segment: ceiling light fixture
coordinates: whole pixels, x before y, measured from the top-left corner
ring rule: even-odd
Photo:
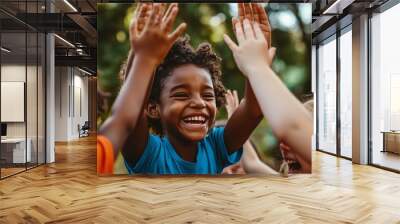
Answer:
[[[83,49],[79,48],[77,48],[76,51],[78,55],[84,55]]]
[[[84,73],[90,76],[93,74],[85,70],[78,67],[78,71],[79,70]]]
[[[10,53],[12,51],[4,47],[1,47],[1,49],[0,47],[1,51],[3,51],[7,53]]]
[[[63,0],[65,4],[67,4],[74,12],[78,12],[78,10],[69,2],[67,1],[69,0]]]
[[[354,0],[337,0],[327,8],[322,14],[326,15],[327,14],[342,14],[344,9],[354,2]]]
[[[73,48],[75,48],[75,45],[74,45],[65,39],[60,36],[56,34],[53,35],[58,38],[58,39],[62,41],[66,44]]]

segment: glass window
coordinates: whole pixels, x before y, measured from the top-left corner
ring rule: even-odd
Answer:
[[[38,113],[37,111],[38,119],[38,137],[37,135],[38,155],[37,160],[38,164],[44,164],[46,155],[45,146],[45,64],[46,56],[45,47],[46,41],[44,33],[38,33],[38,66],[37,64],[38,73],[37,80],[38,84],[37,88],[38,92],[37,102],[38,100]]]
[[[398,54],[400,51],[400,46],[398,42],[400,38],[400,34],[397,29],[393,29],[393,27],[398,27],[398,21],[400,21],[400,4],[397,5],[379,14],[374,15],[371,20],[372,32],[372,39],[371,58],[372,62],[371,85],[371,117],[372,123],[371,127],[372,141],[372,163],[378,165],[397,170],[400,170],[400,76],[400,66]]]
[[[317,73],[316,68],[316,63],[317,58],[316,53],[316,46],[314,45],[312,45],[312,84],[312,93],[313,91],[315,97],[316,93],[316,77]],[[313,126],[312,145],[312,150],[316,150],[316,134],[317,130],[316,125],[316,111],[317,111],[314,106],[313,115]]]
[[[340,37],[340,112],[341,130],[340,134],[341,136],[340,140],[341,145],[340,149],[341,155],[350,158],[352,157],[352,34],[351,29]]]
[[[30,157],[27,164],[28,169],[37,165],[37,131],[37,116],[38,118],[37,109],[37,93],[38,89],[37,87],[38,73],[38,69],[37,65],[38,61],[38,56],[37,58],[38,51],[37,47],[38,43],[38,36],[36,32],[29,30],[27,34],[27,50],[28,58],[27,65],[27,82],[26,80],[27,88],[26,100],[27,120],[27,138],[28,148],[31,152],[29,155]]]
[[[318,49],[318,97],[318,141],[318,149],[324,151],[332,153],[336,153],[336,40],[334,35],[331,41],[321,44]]]
[[[1,74],[0,78],[1,102],[0,108],[1,114],[1,130],[0,159],[0,179],[36,166],[45,162],[45,77],[44,73],[45,57],[45,35],[34,28],[7,14],[0,12],[0,41],[1,53],[0,62]],[[23,1],[14,2],[10,1],[0,5],[10,11],[21,14],[26,12],[33,14],[41,12],[44,1],[29,2]],[[34,19],[39,17],[32,16]]]
[[[1,152],[1,178],[26,170],[26,162],[30,162],[31,157],[30,142],[26,140],[27,129],[25,113],[26,106],[25,102],[26,94],[26,80],[27,68],[26,64],[27,58],[27,50],[26,46],[27,36],[25,30],[8,30],[8,26],[1,29],[1,83],[0,87],[1,91],[1,106],[0,104],[2,131],[1,144],[0,148]]]

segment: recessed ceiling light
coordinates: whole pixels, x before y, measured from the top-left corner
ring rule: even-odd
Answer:
[[[350,5],[355,0],[337,0],[332,4],[321,14],[341,14],[343,13],[343,9]]]
[[[78,71],[79,70],[84,73],[90,76],[93,75],[91,73],[78,67]]]
[[[69,0],[63,0],[74,12],[78,12],[78,10],[69,2],[67,1]]]
[[[53,35],[56,37],[66,44],[73,48],[75,48],[75,45],[74,45],[65,39],[60,36],[56,34]]]
[[[1,47],[1,51],[3,51],[7,53],[10,53],[12,51],[4,47]]]

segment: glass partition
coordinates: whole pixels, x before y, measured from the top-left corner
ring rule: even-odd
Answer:
[[[6,2],[1,2],[0,7],[10,10],[15,10],[15,13],[4,13],[4,11],[0,11],[0,41],[1,53],[0,62],[1,100],[0,110],[1,130],[0,159],[0,177],[1,179],[37,166],[37,165],[45,163],[45,72],[44,68],[46,55],[45,48],[45,34],[16,18],[23,18],[25,12],[32,13],[38,13],[43,11],[44,1],[30,1],[27,6],[27,1],[8,1]]]
[[[319,93],[317,107],[318,105],[318,149],[327,152],[336,154],[336,75],[336,36],[333,36],[324,43],[320,44],[318,48],[318,95]]]
[[[340,145],[340,154],[345,157],[352,158],[352,35],[351,26],[346,29],[340,37],[340,123],[341,121],[340,128]]]
[[[45,82],[45,69],[46,61],[45,63],[46,57],[45,47],[46,41],[44,33],[38,33],[38,61],[37,68],[38,72],[37,77],[37,103],[38,101],[37,110],[37,151],[38,155],[37,156],[37,161],[39,165],[44,164],[46,160],[45,141],[45,92],[46,87]]]
[[[27,50],[28,54],[27,69],[27,93],[26,97],[27,123],[27,150],[30,151],[30,157],[27,164],[27,168],[33,167],[37,165],[37,159],[38,155],[37,151],[38,147],[37,141],[38,113],[37,109],[38,101],[37,103],[38,93],[37,83],[38,77],[38,65],[37,67],[38,59],[38,50],[37,48],[38,36],[36,32],[28,31],[27,36]]]
[[[25,31],[2,32],[1,37],[1,87],[1,104],[0,108],[1,112],[2,133],[1,146],[1,175],[4,177],[26,170],[26,162],[30,162],[31,152],[27,146],[26,100],[26,82],[27,68],[26,64],[27,58],[27,50],[26,46],[27,36]]]

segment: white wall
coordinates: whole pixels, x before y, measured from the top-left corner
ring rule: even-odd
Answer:
[[[36,81],[29,75],[34,74],[36,75],[36,67],[32,66],[28,66],[16,64],[6,64],[1,66],[1,81],[8,82],[6,81],[13,82],[17,81],[20,82],[26,82],[25,78],[27,70],[28,74],[28,83],[30,87],[34,86],[34,88],[27,88],[27,103],[29,108],[27,108],[27,119],[29,123],[28,126],[28,137],[30,137],[29,134],[34,132],[36,137],[36,121],[37,117],[36,112],[37,101],[36,96]],[[26,122],[7,122],[7,137],[25,137],[25,130]],[[6,110],[9,108],[1,108],[1,110]]]
[[[1,68],[1,80],[4,81],[18,81],[25,82],[25,65],[12,64],[14,65],[8,64],[10,65],[2,65]],[[25,138],[25,122],[14,122],[8,123],[7,121],[7,137],[15,137],[19,138],[21,137]],[[8,108],[1,108],[1,110],[5,110]]]
[[[68,107],[69,109],[68,100],[69,100],[68,93],[69,80],[68,73],[68,67],[56,67],[55,70],[55,109],[55,141],[68,141],[68,122],[67,124],[69,114],[68,113]]]
[[[24,114],[26,110],[27,119],[26,121],[18,122],[7,122],[7,137],[12,138],[25,138],[25,134],[29,140],[31,150],[32,160],[30,161],[36,162],[37,157],[39,159],[38,163],[44,163],[44,144],[45,146],[44,137],[44,123],[45,125],[44,116],[44,98],[43,79],[42,66],[36,67],[29,64],[26,68],[25,64],[3,64],[1,68],[1,80],[5,82],[7,81],[12,82],[18,81],[26,83],[26,105],[24,104],[20,110]],[[2,107],[1,110],[13,110],[9,107]],[[20,90],[20,94],[24,94],[24,90]],[[6,111],[9,113],[14,113],[11,111]],[[27,81],[24,80],[27,76]],[[2,95],[2,98],[7,96]]]
[[[55,100],[56,132],[55,141],[70,141],[79,138],[78,128],[78,124],[82,126],[88,119],[88,78],[81,72],[78,69],[70,67],[56,67],[56,83]]]

